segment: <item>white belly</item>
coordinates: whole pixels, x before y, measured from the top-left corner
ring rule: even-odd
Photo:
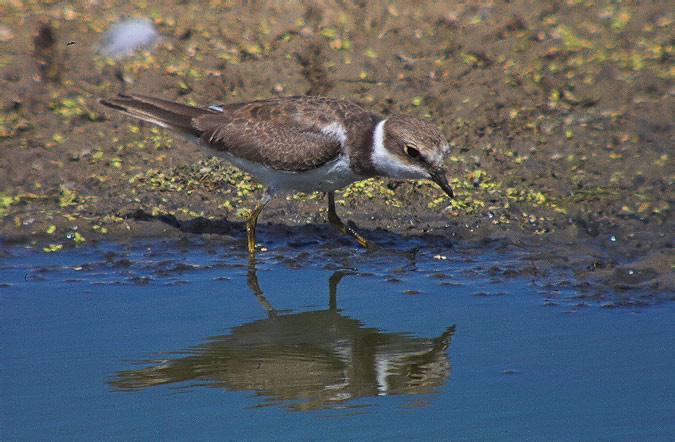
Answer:
[[[328,192],[342,188],[351,183],[366,178],[353,172],[349,167],[349,159],[346,155],[340,156],[318,168],[302,172],[294,172],[271,169],[256,163],[242,159],[225,152],[216,152],[217,156],[227,160],[240,169],[256,177],[265,187],[274,187],[278,189],[290,189],[305,192],[319,191]],[[214,150],[208,150],[212,155]]]

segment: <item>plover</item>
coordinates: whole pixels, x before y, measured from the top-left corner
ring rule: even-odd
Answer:
[[[290,189],[303,192],[322,191],[328,195],[328,220],[342,232],[351,236],[365,248],[371,243],[341,221],[335,210],[334,191],[356,181],[375,176],[410,179],[431,179],[452,199],[453,192],[447,181],[442,159],[449,148],[448,142],[432,123],[420,117],[401,115],[384,118],[348,101],[334,98],[311,96],[283,97],[205,107],[195,107],[140,94],[119,94],[116,98],[99,100],[102,104],[131,116],[174,131],[195,142],[209,153],[225,159],[242,170],[255,176],[264,186],[262,197],[247,219],[246,224],[249,254],[255,253],[255,229],[260,212],[279,189]]]

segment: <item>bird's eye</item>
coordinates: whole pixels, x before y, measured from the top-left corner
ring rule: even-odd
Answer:
[[[404,151],[409,157],[413,159],[417,159],[421,157],[420,152],[411,145],[408,144],[404,146]]]

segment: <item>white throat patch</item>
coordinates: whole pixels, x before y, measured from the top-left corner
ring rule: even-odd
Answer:
[[[383,175],[395,178],[428,178],[429,176],[425,170],[417,166],[411,164],[405,163],[388,151],[384,145],[384,127],[387,120],[386,119],[379,122],[376,126],[373,133],[373,141],[372,162],[377,172]]]
[[[384,150],[383,140],[384,134],[384,125],[387,120],[385,119],[376,124],[373,134],[373,158],[378,154],[375,154]]]

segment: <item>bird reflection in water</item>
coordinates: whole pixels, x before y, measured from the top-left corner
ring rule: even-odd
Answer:
[[[136,390],[150,386],[181,383],[180,387],[191,387],[201,385],[237,390],[253,390],[264,398],[262,405],[280,404],[286,409],[298,411],[331,408],[346,408],[350,399],[382,395],[411,395],[431,393],[437,389],[450,374],[450,365],[446,351],[455,327],[448,327],[440,336],[433,338],[422,338],[403,333],[386,333],[371,327],[365,327],[360,321],[341,314],[336,305],[336,288],[344,273],[337,270],[329,279],[329,309],[297,313],[278,313],[264,297],[259,286],[254,261],[249,266],[247,283],[267,312],[267,317],[232,328],[228,334],[206,338],[205,342],[179,353],[184,356],[169,359],[140,361],[144,368],[119,371],[107,383],[118,390]]]

